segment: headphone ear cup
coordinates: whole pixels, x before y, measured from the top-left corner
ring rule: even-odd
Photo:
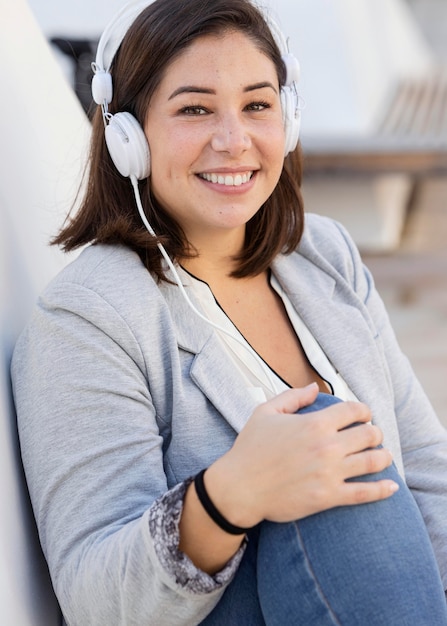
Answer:
[[[285,136],[285,156],[286,156],[295,149],[298,143],[300,131],[301,113],[298,104],[296,91],[292,88],[288,86],[283,86],[280,94]]]
[[[105,139],[109,153],[113,162],[120,174],[126,177],[134,176],[139,180],[146,178],[150,175],[150,153],[148,143],[142,127],[134,116],[127,112],[120,112],[111,117],[105,131]]]

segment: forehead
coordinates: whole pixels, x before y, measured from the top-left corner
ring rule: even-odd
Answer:
[[[239,30],[231,30],[215,34],[208,34],[197,38],[177,55],[168,65],[165,70],[159,86],[167,82],[180,79],[184,80],[188,77],[199,79],[206,76],[208,80],[213,79],[217,81],[233,70],[239,74],[242,70],[247,78],[247,82],[251,82],[255,75],[264,74],[268,75],[271,80],[278,80],[276,67],[273,62],[261,48],[260,44],[247,34]]]

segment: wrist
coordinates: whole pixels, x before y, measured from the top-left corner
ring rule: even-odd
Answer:
[[[246,540],[244,535],[232,535],[225,532],[218,527],[208,515],[198,499],[193,480],[186,491],[179,526],[179,550],[188,556],[194,565],[199,569],[211,575],[221,571],[236,554]]]
[[[208,492],[205,483],[205,475],[206,469],[204,469],[195,476],[194,483],[198,499],[206,512],[216,525],[225,532],[232,535],[243,535],[250,531],[255,526],[244,527],[234,524],[225,517],[215,505]]]
[[[245,486],[246,482],[239,471],[236,471],[233,463],[224,456],[211,465],[206,471],[203,477],[204,486],[206,490],[207,494],[213,505],[218,511],[231,525],[242,528],[249,529],[253,528],[264,519],[262,515],[258,513],[256,503],[253,499],[254,490]]]

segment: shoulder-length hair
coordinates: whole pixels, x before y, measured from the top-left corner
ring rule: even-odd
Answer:
[[[114,92],[109,112],[129,111],[143,127],[151,98],[160,83],[169,64],[199,37],[237,30],[246,34],[275,65],[280,85],[285,83],[285,67],[269,27],[260,11],[248,0],[157,0],[141,12],[126,34],[113,61],[111,69]],[[86,190],[79,209],[74,216],[70,216],[52,243],[61,245],[66,252],[88,243],[121,243],[136,251],[149,271],[160,280],[166,280],[157,241],[161,242],[172,259],[177,261],[195,254],[179,224],[161,207],[151,193],[150,177],[140,182],[140,193],[145,214],[157,235],[157,239],[148,233],[137,212],[130,181],[118,173],[106,148],[102,115],[98,106],[93,122]],[[244,250],[236,259],[236,268],[231,275],[235,277],[254,276],[267,269],[278,252],[289,253],[295,249],[302,236],[304,216],[302,197],[300,192],[302,163],[300,146],[285,159],[278,184],[271,195],[247,224]]]

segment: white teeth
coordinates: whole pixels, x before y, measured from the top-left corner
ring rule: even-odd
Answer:
[[[254,172],[250,171],[242,174],[230,175],[224,175],[213,173],[207,173],[199,174],[200,177],[207,181],[215,184],[219,184],[227,186],[239,186],[242,184],[247,183],[251,178]]]

